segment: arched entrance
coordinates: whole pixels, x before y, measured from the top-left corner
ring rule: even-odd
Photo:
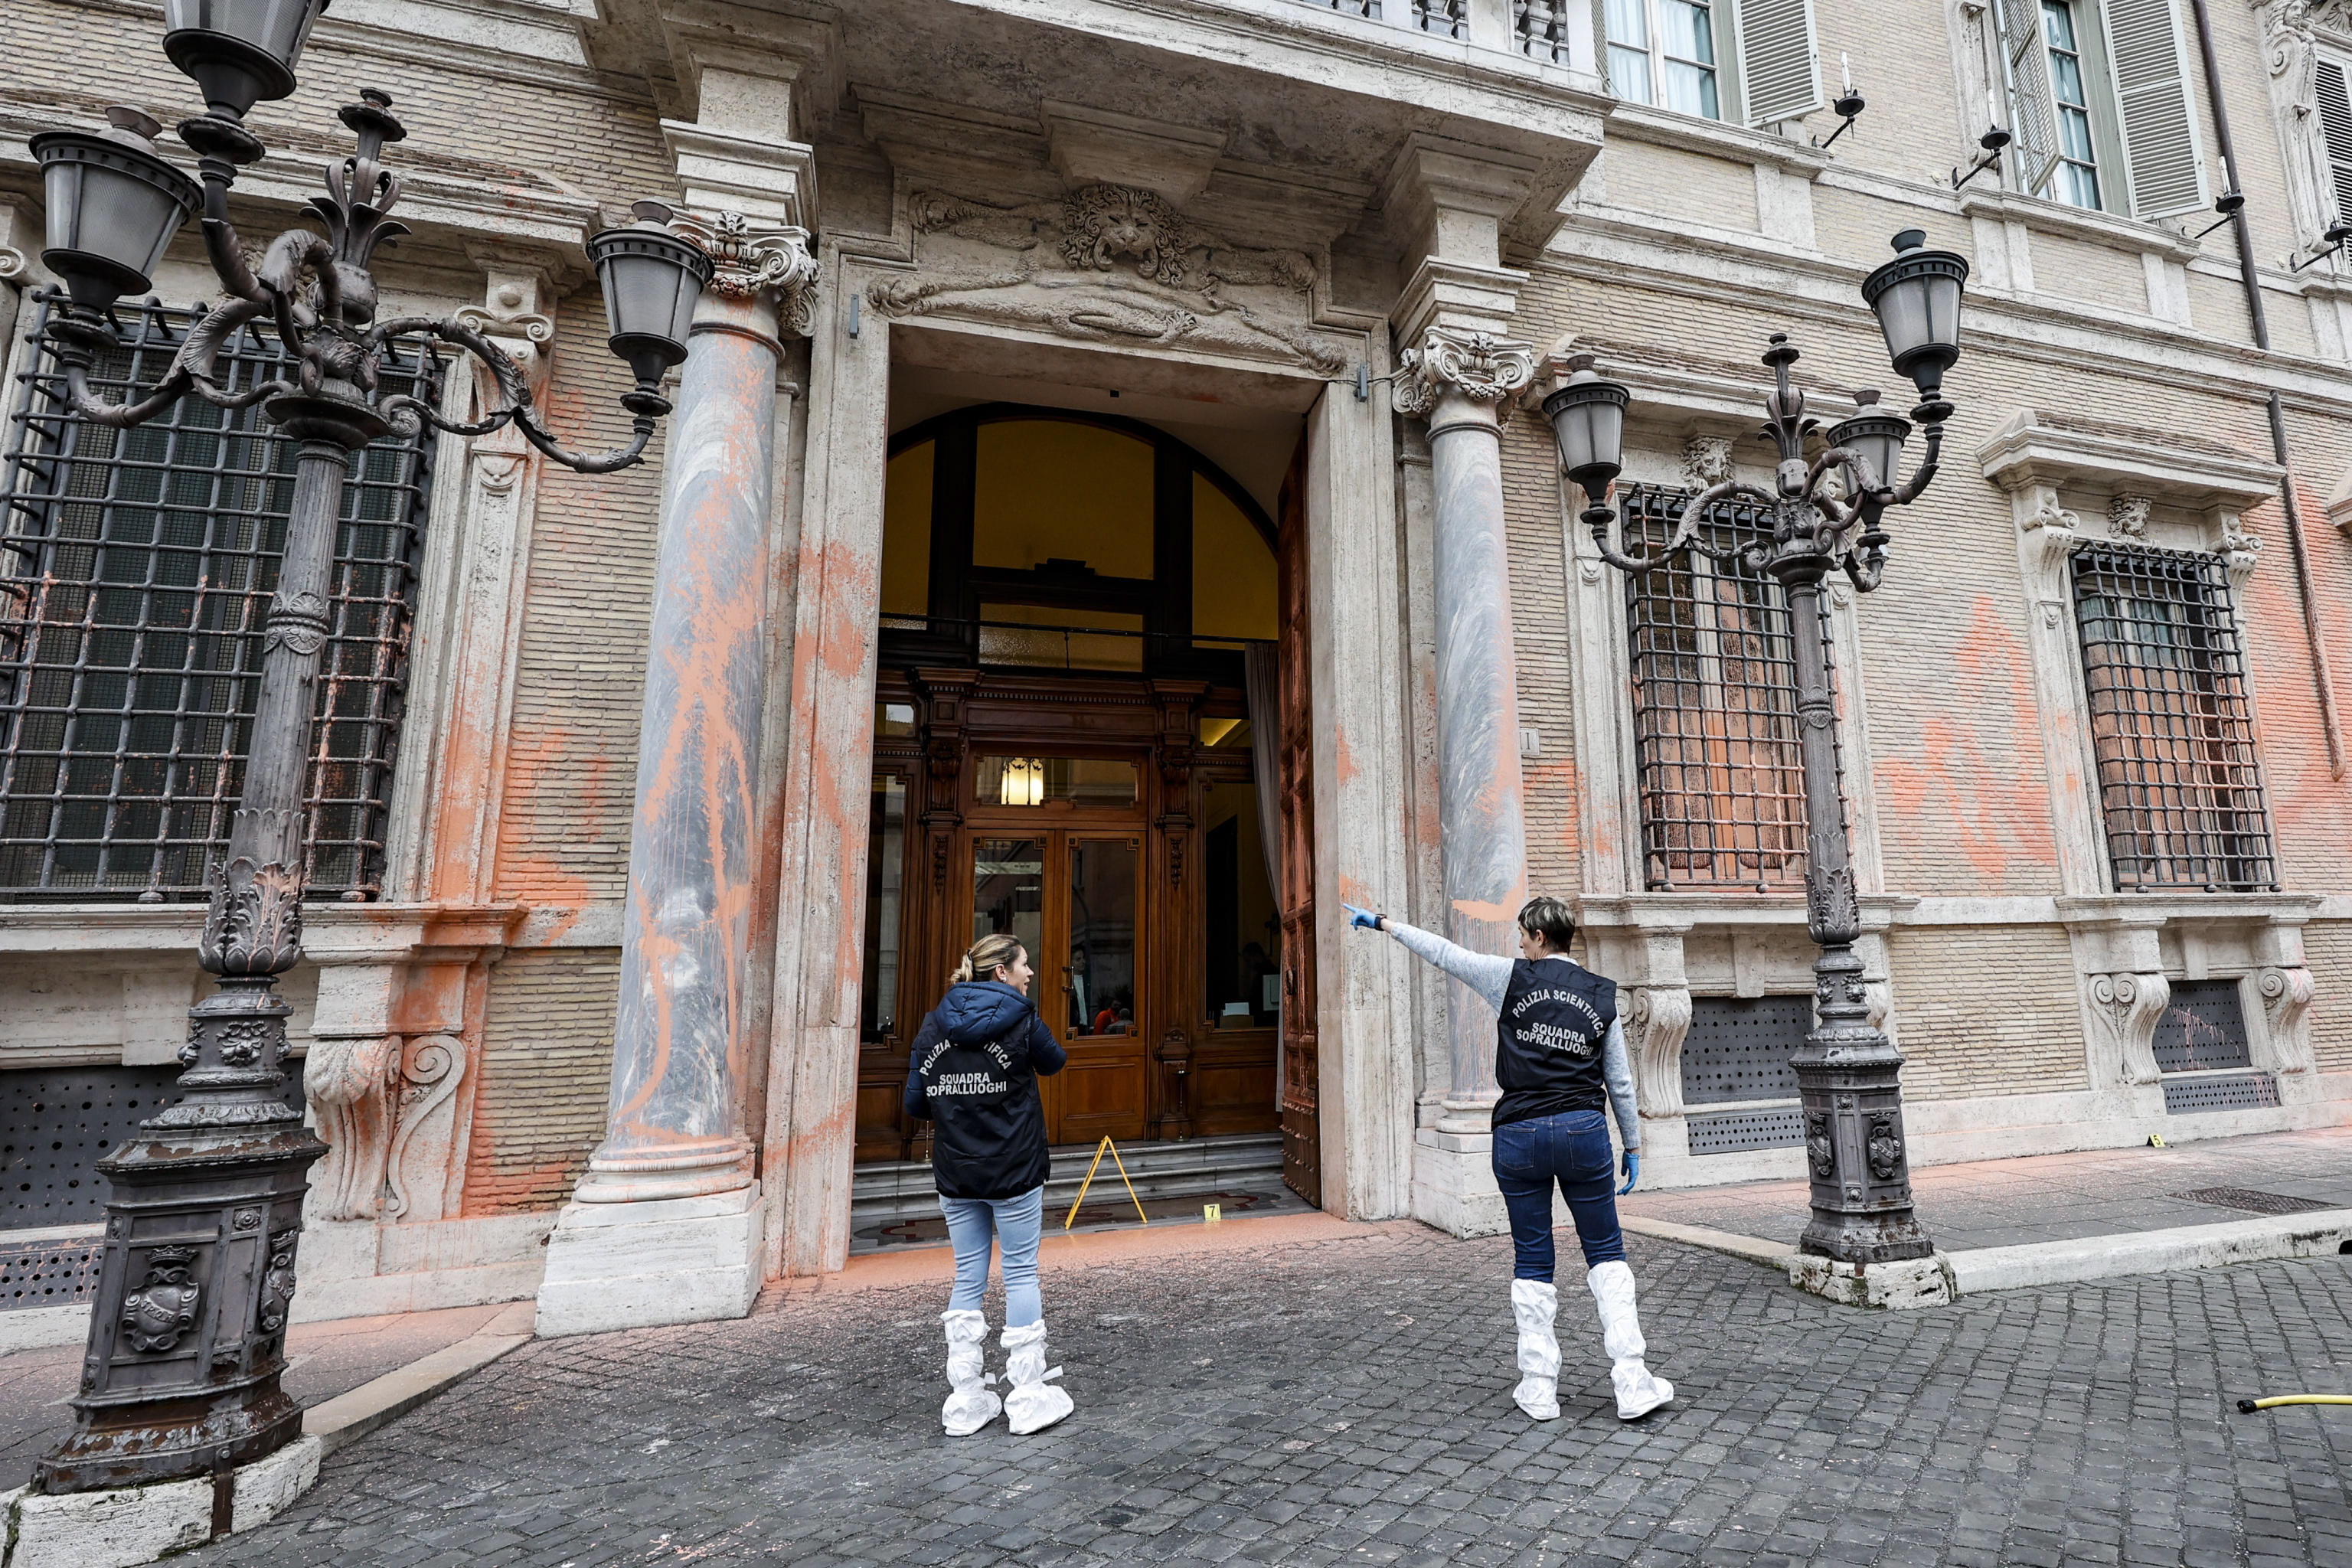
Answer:
[[[919,1153],[918,1129],[899,1110],[908,1044],[960,952],[980,933],[1012,931],[1032,950],[1040,1009],[1072,1056],[1069,1069],[1045,1086],[1050,1140],[1064,1144],[1275,1132],[1282,1127],[1280,1050],[1286,975],[1277,721],[1261,734],[1258,718],[1279,708],[1280,537],[1274,517],[1214,462],[1179,438],[1139,420],[992,403],[929,418],[890,441],[887,477],[856,1131],[857,1161],[904,1161]]]

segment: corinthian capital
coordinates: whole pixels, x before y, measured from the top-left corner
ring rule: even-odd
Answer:
[[[774,227],[756,226],[740,213],[728,211],[707,217],[688,214],[673,219],[673,228],[702,247],[715,265],[709,289],[725,298],[750,299],[768,292],[775,300],[782,331],[804,337],[810,331],[818,264],[809,248],[807,232],[796,226]]]
[[[1532,344],[1498,340],[1487,334],[1433,326],[1419,349],[1407,349],[1401,354],[1391,398],[1398,411],[1415,417],[1427,415],[1444,395],[1449,392],[1480,404],[1494,404],[1527,387],[1534,378],[1535,356]]]

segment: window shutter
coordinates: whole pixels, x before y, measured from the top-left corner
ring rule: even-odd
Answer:
[[[1764,127],[1795,119],[1823,106],[1819,70],[1819,53],[1811,0],[1739,0],[1733,10],[1747,124]]]
[[[2013,139],[2010,152],[2020,187],[2029,194],[2039,194],[2048,183],[2058,163],[2055,111],[2050,82],[2041,0],[2000,0],[1999,30],[2010,74]]]
[[[2321,135],[2331,175],[2336,220],[2342,221],[2352,210],[2352,93],[2347,93],[2346,71],[2338,62],[2323,58],[2316,62],[2315,93]]]
[[[2209,201],[2174,0],[2105,0],[2106,26],[2135,216],[2146,218],[2202,208]]]

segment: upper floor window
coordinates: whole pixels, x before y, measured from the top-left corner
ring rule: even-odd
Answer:
[[[2057,125],[2054,195],[2072,205],[2096,209],[2102,206],[2097,154],[2094,139],[2091,103],[2082,46],[2076,31],[2074,6],[2069,0],[2042,0],[2046,62]]]
[[[2081,207],[2154,217],[2201,208],[2209,198],[2189,81],[2185,40],[2171,0],[1996,0],[1989,27],[1993,68],[2007,101],[2005,123],[2016,138],[2006,160],[2010,177],[2021,190]]]
[[[1794,655],[1790,615],[1778,583],[1739,564],[1693,554],[1626,580],[1628,634],[1644,886],[1653,890],[1709,888],[1783,890],[1801,888],[1805,867],[1805,801],[1794,697]],[[1689,498],[1686,492],[1639,485],[1621,492],[1629,549],[1655,550],[1669,538]],[[1717,507],[1701,531],[1705,543],[1721,550],[1768,535],[1769,528],[1753,507]]]
[[[1706,0],[1605,0],[1605,31],[1610,84],[1620,98],[1708,119],[1722,119],[1716,7]]]
[[[69,412],[59,376],[28,342],[0,465],[0,897],[200,898],[224,849],[240,791],[262,661],[261,623],[275,588],[292,495],[296,445],[249,410],[227,411],[192,395],[135,430],[89,425]],[[418,557],[430,488],[427,442],[388,437],[354,458],[336,542],[331,636],[320,672],[306,794],[308,886],[314,896],[378,892]],[[114,310],[125,346],[103,358],[92,382],[108,395],[162,380],[196,311],[124,302]],[[288,372],[274,337],[247,326],[223,354],[232,390]],[[438,366],[413,356],[386,363],[388,388],[432,395]],[[55,296],[33,295],[35,338]]]
[[[2073,552],[2074,594],[2109,863],[2116,890],[2260,890],[2276,888],[2277,878],[2240,641],[2224,562],[2215,555],[2104,542],[2081,546]]]

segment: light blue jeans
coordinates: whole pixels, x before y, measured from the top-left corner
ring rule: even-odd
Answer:
[[[940,1199],[955,1254],[955,1279],[949,1310],[981,1310],[988,1281],[992,1237],[1000,1247],[1006,1299],[1005,1327],[1020,1327],[1039,1322],[1043,1314],[1037,1265],[1042,1229],[1043,1186],[1005,1199],[962,1199],[942,1195]]]

